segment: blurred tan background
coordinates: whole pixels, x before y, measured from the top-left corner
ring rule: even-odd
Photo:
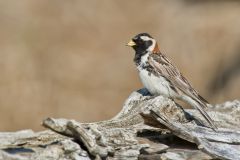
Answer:
[[[198,91],[212,103],[219,103],[229,100],[240,98],[240,2],[231,0],[134,0],[130,1],[124,0],[45,0],[38,1],[28,0],[0,0],[0,71],[1,75],[0,82],[0,131],[11,131],[28,128],[38,130],[43,129],[40,124],[43,119],[50,116],[57,118],[69,118],[84,122],[103,120],[113,117],[120,109],[125,100],[131,92],[142,87],[139,81],[137,72],[132,61],[134,54],[133,50],[125,46],[126,42],[136,34],[142,32],[148,32],[158,40],[162,52],[166,53],[180,69]]]

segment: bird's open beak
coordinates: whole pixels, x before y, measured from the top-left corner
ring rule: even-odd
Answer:
[[[132,47],[136,45],[137,44],[133,41],[131,40],[125,45]]]

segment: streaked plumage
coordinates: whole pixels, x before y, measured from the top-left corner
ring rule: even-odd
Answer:
[[[205,111],[203,108],[207,107],[207,101],[198,94],[198,93],[191,85],[187,80],[165,55],[160,52],[157,42],[150,35],[146,33],[142,33],[135,36],[128,44],[130,46],[136,51],[134,61],[138,69],[140,78],[144,86],[148,89],[151,94],[156,95],[162,95],[174,99],[176,98],[184,101],[188,103],[199,111],[207,121],[212,129],[217,129],[213,121]]]

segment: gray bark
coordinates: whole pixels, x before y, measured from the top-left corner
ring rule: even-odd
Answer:
[[[43,126],[51,130],[39,132],[34,132],[30,130],[26,130],[13,133],[0,133],[0,159],[12,160],[39,159],[49,160],[54,159],[78,160],[93,159],[136,159],[147,160],[154,159],[158,160],[163,159],[181,160],[186,159],[193,160],[206,159],[232,159],[236,160],[240,159],[240,101],[226,102],[220,105],[210,105],[206,111],[214,120],[219,130],[215,131],[208,127],[207,123],[199,113],[199,112],[193,109],[184,109],[172,100],[161,96],[155,97],[150,96],[144,88],[140,90],[132,93],[126,101],[122,109],[116,116],[109,120],[91,123],[81,123],[73,120],[48,118],[43,121]]]

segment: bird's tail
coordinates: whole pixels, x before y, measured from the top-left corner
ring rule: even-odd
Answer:
[[[207,108],[207,104],[206,103],[201,101],[202,100],[195,99],[197,100],[190,98],[192,97],[184,96],[183,100],[185,101],[198,110],[209,124],[211,128],[215,131],[217,130],[217,128],[215,124],[214,123],[214,122],[203,108]]]

